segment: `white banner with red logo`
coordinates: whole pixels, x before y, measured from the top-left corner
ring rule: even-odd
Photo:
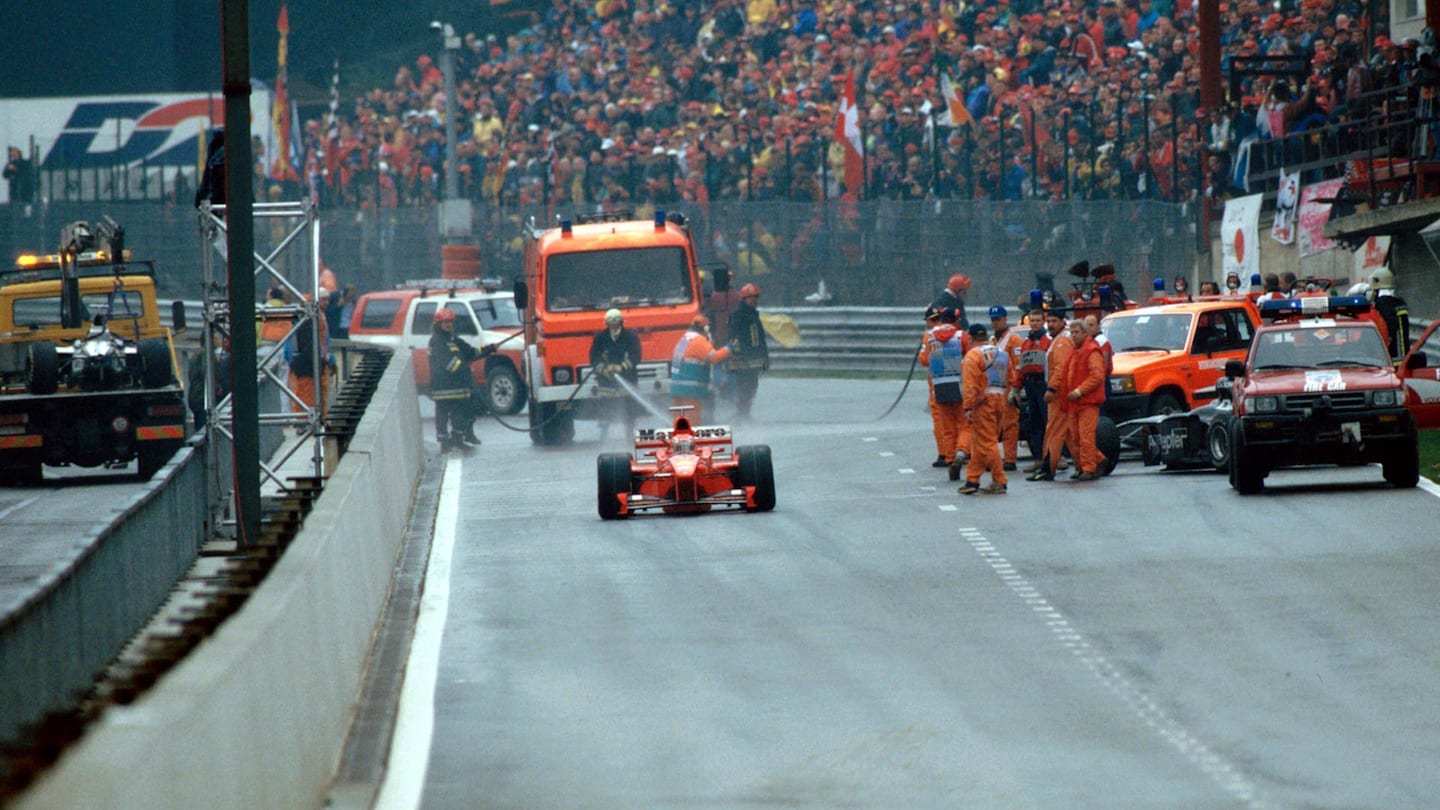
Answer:
[[[1222,250],[1222,278],[1234,273],[1242,279],[1242,283],[1247,282],[1251,274],[1259,272],[1258,256],[1259,250],[1258,223],[1263,197],[1262,193],[1235,198],[1226,201],[1221,228]]]

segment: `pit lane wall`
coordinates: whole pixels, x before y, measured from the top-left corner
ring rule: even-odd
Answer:
[[[14,807],[24,809],[126,807],[169,808],[320,807],[338,761],[408,518],[410,503],[424,461],[418,403],[409,356],[403,352],[392,360],[349,446],[285,555],[238,613],[132,706],[112,708]]]

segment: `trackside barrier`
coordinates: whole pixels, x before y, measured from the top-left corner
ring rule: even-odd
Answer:
[[[772,370],[815,374],[836,373],[907,373],[925,332],[923,317],[925,303],[911,308],[870,307],[816,307],[770,308],[761,306],[761,311],[787,315],[795,321],[801,333],[801,343],[793,349],[782,348],[773,339],[769,341]],[[967,306],[966,314],[971,323],[989,324],[986,307]],[[1012,326],[1019,321],[1019,314],[1012,306],[1009,319]]]
[[[20,730],[50,712],[70,708],[152,614],[163,604],[195,558],[204,535],[206,513],[204,455],[192,441],[156,473],[120,514],[95,514],[95,528],[80,538],[55,538],[41,526],[36,527],[36,538],[72,544],[67,557],[56,562],[39,585],[18,604],[0,604],[0,739],[13,740]]]
[[[293,543],[241,609],[155,686],[130,706],[112,708],[13,806],[30,810],[61,807],[236,808],[322,806],[347,733],[372,640],[385,601],[424,458],[418,400],[408,353],[393,358],[354,436]]]

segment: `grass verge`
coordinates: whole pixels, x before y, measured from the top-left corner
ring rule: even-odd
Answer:
[[[1440,483],[1440,429],[1419,431],[1420,473],[1434,482]]]

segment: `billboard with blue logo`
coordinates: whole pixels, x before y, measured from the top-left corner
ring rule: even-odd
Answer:
[[[121,182],[127,190],[157,181],[161,187],[180,175],[193,184],[196,169],[203,161],[209,133],[224,124],[224,96],[218,92],[211,94],[164,93],[111,96],[0,100],[0,143],[19,148],[24,155],[33,157],[39,180],[40,196],[48,199],[57,179],[73,190],[80,185],[81,196],[102,199],[118,194]],[[267,157],[275,151],[275,136],[271,113],[272,91],[257,82],[250,97],[251,133],[263,143]],[[8,201],[8,188],[0,183],[0,202]]]

